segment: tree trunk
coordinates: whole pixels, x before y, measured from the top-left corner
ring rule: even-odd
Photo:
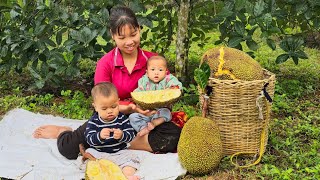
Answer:
[[[175,68],[176,76],[183,82],[185,82],[186,76],[186,64],[188,56],[186,47],[186,41],[188,38],[188,24],[189,16],[190,4],[190,0],[181,0],[178,11],[178,21],[176,47],[176,59]]]

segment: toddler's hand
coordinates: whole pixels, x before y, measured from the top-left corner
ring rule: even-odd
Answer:
[[[103,128],[100,133],[100,138],[102,139],[106,139],[110,137],[110,133],[114,131],[113,130],[109,128]]]
[[[113,138],[118,140],[122,138],[123,132],[122,130],[118,129],[113,128],[115,129],[113,129],[114,135],[113,133]]]

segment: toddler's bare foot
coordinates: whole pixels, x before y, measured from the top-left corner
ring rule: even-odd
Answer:
[[[127,179],[130,180],[140,180],[140,176],[132,175],[134,176],[127,176]]]
[[[96,160],[96,158],[89,153],[87,152],[85,152],[85,146],[84,148],[83,144],[79,144],[79,149],[82,156],[83,156],[82,159],[83,162],[88,159],[91,160]]]
[[[148,126],[140,130],[137,134],[139,136],[143,136],[149,133],[150,131],[148,128]]]
[[[134,175],[137,169],[134,168],[130,166],[126,166],[122,168],[122,171],[124,175],[125,175],[128,180],[140,180],[140,177],[135,175]]]
[[[148,130],[150,131],[154,129],[155,127],[153,123],[152,122],[148,122],[147,125]]]
[[[72,131],[72,128],[70,127],[65,126],[49,125],[44,125],[39,127],[34,131],[33,136],[35,138],[54,139],[57,139],[60,134],[61,133],[65,131]]]

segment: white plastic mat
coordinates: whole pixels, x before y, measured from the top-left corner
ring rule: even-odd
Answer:
[[[32,134],[35,129],[41,125],[51,124],[69,126],[75,129],[85,122],[84,121],[67,119],[60,117],[56,117],[49,115],[36,114],[22,109],[14,109],[7,113],[0,122],[0,177],[9,178],[9,179],[36,180],[40,179],[53,180],[79,180],[84,178],[84,172],[80,168],[80,164],[79,160],[69,160],[62,156],[58,151],[55,139],[36,139],[32,137]],[[177,153],[155,154],[143,151],[137,151],[144,157],[140,169],[137,173],[143,180],[174,179],[185,174],[186,170],[182,168],[181,164],[179,162]]]

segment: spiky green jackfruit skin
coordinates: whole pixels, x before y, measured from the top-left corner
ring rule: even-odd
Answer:
[[[205,52],[202,58],[202,62],[208,63],[211,69],[212,73],[212,77],[217,78],[222,80],[226,79],[231,80],[243,80],[245,81],[260,80],[264,78],[263,69],[259,63],[246,53],[240,50],[234,48],[224,47],[216,47]],[[220,72],[219,70],[220,67]]]
[[[189,173],[198,175],[210,173],[214,168],[218,166],[222,157],[222,143],[220,137],[220,132],[218,127],[216,123],[212,120],[206,118],[200,117],[191,117],[184,126],[182,130],[178,144],[177,150],[179,159],[182,165]]]
[[[181,95],[181,90],[179,89],[165,89],[163,90],[157,90],[145,91],[135,92],[131,92],[131,96],[134,102],[139,105],[142,109],[148,109],[150,110],[158,108],[167,107],[178,101]]]

